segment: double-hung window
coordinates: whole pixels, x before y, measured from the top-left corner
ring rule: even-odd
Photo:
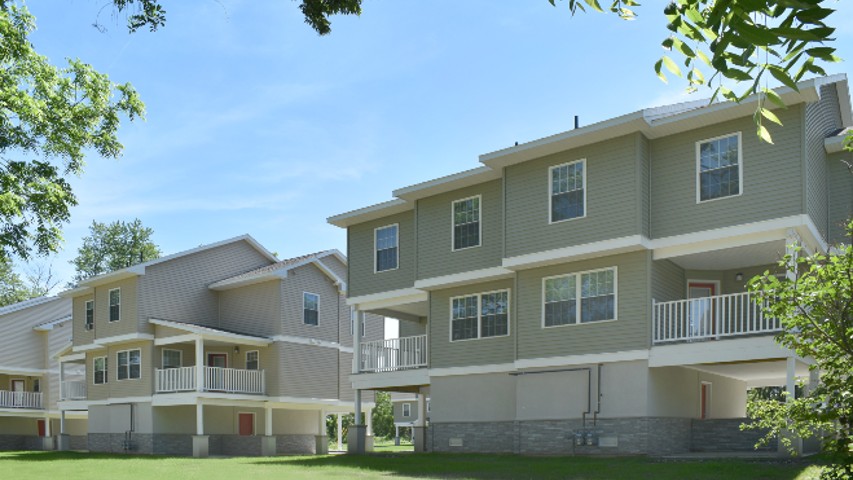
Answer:
[[[303,295],[303,323],[307,325],[318,325],[319,317],[319,296],[315,294],[304,292]]]
[[[616,267],[600,270],[543,278],[543,326],[548,327],[617,319],[616,302]]]
[[[119,288],[110,289],[108,293],[109,299],[109,321],[111,322],[120,321],[121,292]]]
[[[182,367],[182,353],[180,350],[166,349],[162,349],[162,369],[169,369],[178,368]]]
[[[94,300],[89,300],[85,302],[85,318],[84,329],[88,331],[93,329],[94,325]]]
[[[259,351],[255,350],[246,352],[246,370],[259,370]]]
[[[452,202],[453,226],[453,251],[467,248],[479,246],[481,235],[480,211],[481,196],[472,197]]]
[[[739,133],[697,142],[696,146],[697,164],[697,202],[701,202],[740,194],[742,181],[741,142],[741,134]]]
[[[399,227],[397,224],[393,224],[375,229],[374,233],[375,257],[375,271],[378,272],[397,269],[399,261],[399,237],[398,233]]]
[[[577,218],[585,217],[585,187],[586,183],[585,160],[580,160],[570,163],[554,166],[549,169],[550,219],[551,223]]]
[[[509,335],[509,296],[506,290],[473,295],[451,298],[451,341],[501,336]]]
[[[138,349],[117,352],[117,380],[134,379],[139,379],[141,376],[141,351]]]
[[[407,418],[411,416],[411,403],[403,403],[402,406],[402,416]]]
[[[106,384],[108,379],[107,357],[95,357],[93,360],[93,384]]]

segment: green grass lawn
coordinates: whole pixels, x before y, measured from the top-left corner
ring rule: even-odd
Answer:
[[[252,458],[248,457],[199,459],[166,457],[78,453],[74,452],[1,452],[0,457],[1,478],[52,479],[64,480],[89,479],[175,479],[224,480],[348,478],[371,479],[394,477],[398,478],[509,479],[652,479],[656,480],[679,479],[705,479],[748,480],[765,479],[808,480],[817,478],[820,469],[801,460],[793,462],[732,460],[698,461],[666,461],[641,457],[605,458],[570,457],[531,457],[508,455],[426,454],[378,454],[363,456],[333,455]]]

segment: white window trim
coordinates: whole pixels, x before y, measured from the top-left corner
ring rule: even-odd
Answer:
[[[121,320],[121,288],[119,287],[117,288],[109,289],[108,291],[107,302],[108,306],[107,317],[109,323],[113,323],[117,322]],[[111,310],[112,306],[111,301],[111,294],[114,290],[119,292],[118,310],[118,317],[115,321],[111,319]]]
[[[93,366],[92,375],[93,385],[103,385],[108,383],[108,370],[109,372],[108,363],[108,356],[100,356],[96,357],[93,357],[92,368]],[[103,382],[99,383],[96,382],[96,365],[99,359],[104,359],[104,369]]]
[[[142,353],[140,348],[135,348],[133,349],[121,350],[116,352],[116,361],[115,365],[116,379],[117,382],[123,381],[142,380]],[[130,369],[131,364],[130,361],[130,352],[137,351],[139,352],[139,377],[135,378],[130,376]],[[119,355],[123,353],[127,353],[127,378],[123,379],[119,379],[120,363],[118,359]]]
[[[231,362],[229,358],[229,355],[227,351],[215,351],[204,351],[204,359],[205,365],[203,366],[211,367],[210,362],[210,355],[224,355],[226,359],[226,368],[230,368]],[[218,368],[223,368],[221,367],[215,367]]]
[[[696,166],[695,179],[695,192],[696,204],[702,204],[720,200],[742,196],[744,190],[743,175],[743,160],[742,137],[741,132],[739,131],[697,141],[695,144],[695,162]],[[701,172],[701,159],[700,148],[701,144],[726,138],[737,135],[738,155],[739,193],[733,195],[728,195],[706,200],[701,200],[700,180]]]
[[[250,350],[245,352],[244,363],[244,367],[247,371],[248,369],[248,357],[250,353],[256,353],[257,355],[257,362],[258,366],[256,370],[258,371],[261,370],[260,355],[260,354],[259,350]]]
[[[23,390],[20,392],[26,392],[27,383],[25,378],[21,377],[14,377],[9,379],[9,390],[10,392],[14,391],[14,383],[17,382],[23,382]]]
[[[320,295],[311,292],[303,291],[302,312],[302,325],[314,327],[319,327],[320,323]],[[308,295],[314,295],[317,299],[317,325],[310,324],[305,322],[305,305],[306,307],[305,296]]]
[[[465,342],[469,341],[486,340],[498,338],[509,337],[511,333],[512,307],[512,296],[510,287],[505,289],[498,289],[489,291],[472,293],[451,297],[448,301],[449,313],[449,339],[451,343]],[[507,292],[507,333],[503,335],[498,335],[487,337],[481,337],[481,325],[482,321],[481,312],[481,296],[501,292]],[[453,340],[453,300],[461,298],[471,297],[472,296],[477,296],[477,337],[465,339]]]
[[[603,268],[565,273],[561,274],[544,277],[541,280],[541,315],[540,324],[541,328],[546,329],[568,327],[587,326],[618,321],[618,266],[612,266]],[[600,320],[589,322],[581,322],[582,311],[581,310],[581,289],[582,287],[581,276],[585,274],[599,272],[609,270],[613,270],[614,298],[614,319]],[[545,325],[546,280],[560,278],[574,275],[576,278],[575,286],[576,290],[576,319],[575,323],[571,323],[558,325]]]
[[[94,330],[95,310],[95,304],[94,299],[84,301],[84,331],[90,331]],[[90,325],[88,322],[88,313],[90,304],[91,304],[92,318],[92,322]]]
[[[375,228],[373,232],[373,268],[374,274],[398,270],[400,265],[400,230],[399,223],[394,223]],[[394,268],[382,270],[377,270],[377,231],[391,227],[396,227],[397,231],[396,238],[396,267]]]
[[[402,417],[407,418],[411,417],[411,403],[402,403]]]
[[[163,348],[161,351],[161,368],[165,368],[165,354],[167,351],[172,352],[177,352],[179,355],[179,365],[177,368],[183,367],[183,354],[182,350]]]
[[[582,219],[587,217],[588,208],[587,195],[588,186],[587,179],[587,171],[586,158],[581,159],[556,165],[550,166],[548,170],[548,206],[547,217],[549,225],[572,221]],[[572,165],[577,163],[582,163],[583,165],[582,171],[583,185],[583,200],[584,208],[583,215],[567,219],[552,221],[552,214],[553,186],[552,173],[555,169],[566,166]]]
[[[689,290],[692,283],[698,283],[711,284],[715,285],[715,291],[714,296],[722,295],[721,290],[721,284],[720,280],[715,280],[693,279],[687,279],[685,285],[685,299],[690,299],[689,294],[690,294]]]
[[[239,425],[240,417],[242,415],[252,415],[252,434],[247,436],[257,436],[257,417],[255,413],[256,412],[239,411],[237,413],[237,432],[240,437]]]
[[[482,231],[482,209],[483,203],[481,194],[455,200],[451,202],[451,251],[453,252],[466,250],[481,247],[483,242]],[[478,244],[456,249],[455,246],[455,206],[457,203],[466,201],[473,199],[478,199],[478,215],[477,219],[478,227]]]

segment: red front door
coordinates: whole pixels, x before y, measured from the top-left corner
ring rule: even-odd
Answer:
[[[254,414],[250,413],[238,413],[239,435],[247,436],[254,435]]]
[[[41,419],[39,419],[38,421],[37,419],[38,437],[42,437],[46,436],[46,429],[45,420]]]
[[[223,353],[209,353],[207,357],[208,361],[207,365],[211,367],[216,367],[227,368],[227,354]]]
[[[715,283],[709,282],[694,282],[690,281],[688,285],[688,298],[693,300],[690,304],[689,319],[689,328],[692,336],[702,337],[716,333],[716,326],[714,306],[711,298],[717,294],[717,287]]]

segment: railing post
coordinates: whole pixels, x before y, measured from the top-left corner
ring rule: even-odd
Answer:
[[[204,383],[204,371],[203,352],[204,346],[203,339],[199,336],[195,341],[195,383],[196,381],[195,390],[199,392],[203,391]]]

